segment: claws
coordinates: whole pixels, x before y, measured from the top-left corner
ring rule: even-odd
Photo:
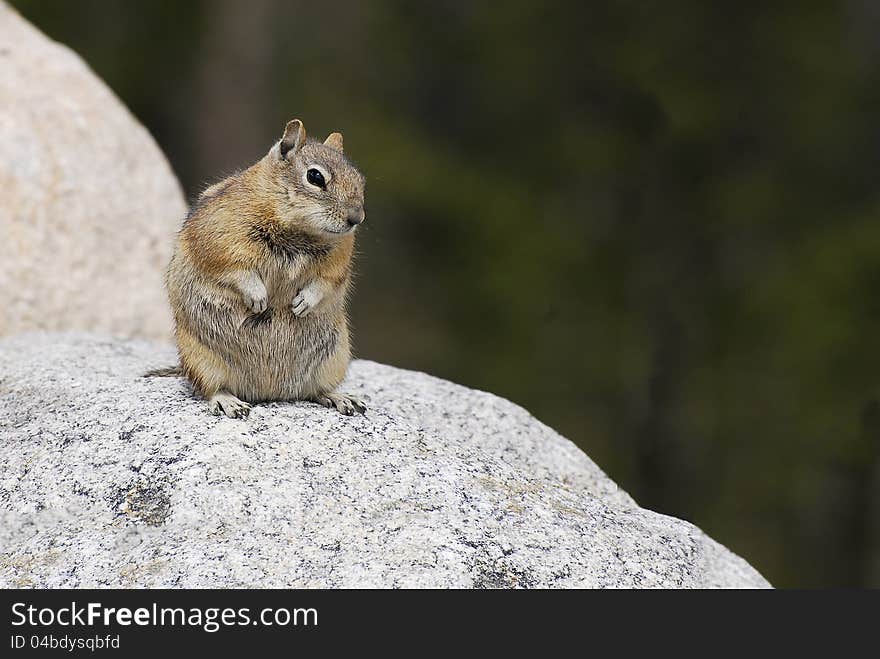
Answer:
[[[247,305],[255,314],[263,313],[267,308],[268,304],[267,296],[254,297],[248,296],[244,299]]]
[[[292,311],[296,317],[301,317],[307,315],[311,310],[312,305],[308,301],[301,291],[294,299],[292,305]]]
[[[218,416],[224,414],[230,418],[244,419],[248,417],[252,406],[230,394],[226,393],[218,393],[213,396],[210,401],[210,407],[211,413]]]
[[[364,414],[367,408],[363,402],[356,398],[347,395],[335,393],[329,393],[317,397],[314,401],[328,408],[334,408],[344,415],[351,416],[357,413]]]
[[[319,287],[312,284],[307,286],[300,291],[293,300],[291,307],[292,311],[296,317],[302,317],[309,314],[322,300],[323,295]]]

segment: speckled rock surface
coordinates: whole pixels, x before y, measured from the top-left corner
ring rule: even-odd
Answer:
[[[150,135],[75,53],[45,37],[0,0],[0,236],[0,335],[35,329],[70,329],[100,331],[119,335],[169,339],[171,323],[162,285],[162,273],[170,255],[174,234],[187,211],[182,192],[167,162]]]
[[[368,416],[347,417],[308,403],[260,405],[246,421],[210,416],[205,402],[194,399],[182,379],[141,379],[144,370],[173,363],[176,355],[170,346],[81,335],[30,334],[0,341],[0,587],[764,587],[769,584],[749,565],[687,522],[641,509],[571,443],[510,402],[422,374],[364,361],[354,361],[343,389],[366,400]]]

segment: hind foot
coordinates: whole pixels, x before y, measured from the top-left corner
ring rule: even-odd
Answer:
[[[330,392],[316,397],[313,401],[326,407],[337,409],[340,413],[350,416],[356,413],[364,414],[367,408],[359,399],[341,393]]]
[[[251,405],[238,399],[238,398],[227,392],[219,392],[210,398],[209,404],[212,414],[217,415],[224,414],[231,418],[247,418],[251,409]]]

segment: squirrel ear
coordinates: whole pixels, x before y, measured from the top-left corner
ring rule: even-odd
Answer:
[[[343,137],[341,133],[337,132],[332,132],[326,139],[323,144],[328,147],[336,150],[343,153]]]
[[[291,150],[295,152],[299,150],[306,140],[306,133],[302,122],[298,119],[294,119],[287,123],[284,134],[279,145],[279,151],[281,158],[285,158]]]

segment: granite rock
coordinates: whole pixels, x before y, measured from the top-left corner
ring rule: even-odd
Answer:
[[[501,398],[422,374],[361,360],[353,362],[343,390],[363,398],[370,408],[365,416],[348,417],[307,402],[256,405],[247,421],[211,416],[181,378],[140,378],[143,371],[175,362],[171,346],[81,334],[32,333],[0,341],[0,586],[20,587],[765,587],[769,585],[752,567],[691,524],[638,507],[582,451],[521,408]]]
[[[170,255],[174,235],[186,212],[186,204],[172,169],[147,131],[75,53],[43,35],[0,0],[0,236],[0,336],[28,330],[88,330],[142,338],[170,339],[171,319],[162,284],[162,273]]]

